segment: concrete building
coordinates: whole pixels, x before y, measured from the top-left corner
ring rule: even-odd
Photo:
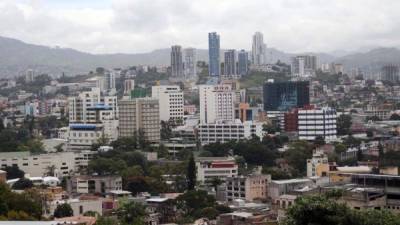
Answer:
[[[237,74],[238,74],[242,76],[247,75],[249,69],[248,60],[248,53],[246,51],[242,49],[238,54],[238,65]]]
[[[228,177],[234,177],[238,175],[238,166],[235,161],[234,157],[199,157],[195,159],[197,172],[197,176],[196,177],[198,182],[204,183],[211,179],[216,178],[224,180]]]
[[[314,76],[317,69],[317,60],[316,56],[312,55],[300,55],[292,58],[291,65],[291,70],[292,76],[301,77],[305,77]]]
[[[165,121],[169,121],[171,120],[176,123],[182,123],[184,114],[184,99],[183,92],[178,85],[161,85],[159,86],[152,86],[152,98],[159,99],[159,110],[160,120]]]
[[[68,98],[69,122],[72,123],[96,123],[101,122],[104,120],[113,120],[118,119],[118,111],[117,96],[102,96],[99,88],[94,88],[90,91],[82,92],[77,96]]]
[[[49,167],[54,166],[54,176],[59,177],[69,176],[80,169],[87,167],[90,159],[92,159],[95,152],[89,151],[83,151],[81,152],[63,152],[43,154],[37,155],[33,155],[29,152],[6,152],[0,153],[0,158],[1,168],[5,168],[7,166],[17,166],[23,171],[33,177],[40,177],[49,172]]]
[[[115,87],[116,83],[116,75],[115,71],[105,71],[104,76],[104,89],[106,90],[110,90],[114,89],[115,91],[116,85]]]
[[[307,159],[307,177],[323,176],[327,176],[328,175],[326,172],[323,174],[319,174],[317,170],[323,166],[329,167],[328,157],[323,151],[319,150],[314,150],[313,155],[314,156],[310,159]]]
[[[390,64],[382,67],[381,73],[381,80],[386,81],[388,81],[394,83],[398,82],[400,78],[399,73],[399,66],[391,64]]]
[[[252,64],[257,65],[262,65],[267,63],[266,58],[267,60],[266,53],[266,45],[264,42],[263,38],[263,34],[261,32],[257,32],[253,35],[252,42]]]
[[[220,76],[220,36],[215,32],[213,32],[208,34],[209,52],[209,75],[212,76],[216,77]]]
[[[119,137],[132,137],[140,132],[143,132],[146,139],[148,141],[155,143],[159,142],[160,138],[160,126],[159,103],[158,99],[148,98],[134,98],[136,99],[121,100],[119,104]]]
[[[185,77],[188,78],[192,78],[196,77],[197,73],[197,66],[196,53],[196,49],[194,48],[187,48],[184,50],[185,60],[184,65],[184,69]]]
[[[249,176],[227,177],[226,180],[226,197],[227,201],[231,201],[235,199],[242,199],[248,201],[253,201],[256,199],[266,199],[268,194],[267,187],[269,182],[271,182],[271,175],[254,174]]]
[[[90,211],[98,213],[100,216],[103,215],[103,203],[104,199],[103,198],[92,196],[94,197],[82,197],[78,199],[56,200],[49,203],[48,206],[49,208],[48,215],[54,215],[54,211],[56,210],[57,206],[61,204],[66,203],[70,205],[73,211],[73,216],[81,216],[86,212]]]
[[[172,76],[175,77],[183,77],[184,73],[183,72],[183,62],[181,46],[177,45],[175,45],[171,47],[171,68]]]
[[[76,194],[100,194],[104,195],[109,193],[112,191],[118,191],[122,190],[122,178],[119,176],[96,176],[83,175],[79,176],[73,176],[67,180],[67,189],[69,193]]]
[[[297,189],[301,189],[307,187],[312,187],[314,186],[314,182],[310,179],[290,179],[288,180],[272,180],[268,187],[268,194],[269,196],[272,200],[274,202],[278,199],[279,199],[281,195],[289,194],[293,191]]]
[[[224,120],[233,121],[235,117],[235,104],[236,94],[230,85],[200,85],[199,88],[200,113],[200,123],[213,123],[218,120]]]
[[[124,95],[126,96],[130,96],[132,91],[134,90],[135,84],[134,80],[132,79],[126,79],[128,80],[124,80]]]
[[[230,49],[230,50],[225,51],[224,56],[224,75],[225,77],[229,77],[237,74],[236,65],[236,52],[234,49]]]
[[[233,140],[249,139],[256,135],[261,140],[265,134],[263,127],[264,123],[260,122],[250,121],[246,121],[242,123],[239,119],[232,121],[216,121],[216,123],[200,123],[198,126],[198,138],[201,144],[203,145],[211,143],[219,142],[224,143]]]
[[[336,121],[337,119],[336,110],[326,107],[325,108],[311,109],[302,109],[298,111],[298,120],[299,140],[315,140],[319,136],[323,137],[327,141],[331,141],[337,138],[336,133],[337,135]]]

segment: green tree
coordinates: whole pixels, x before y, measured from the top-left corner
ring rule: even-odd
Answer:
[[[8,166],[4,169],[7,173],[7,180],[11,179],[22,178],[23,178],[25,174],[24,171],[20,170],[18,166],[16,165],[14,165],[10,166],[12,167]]]
[[[196,165],[194,159],[193,152],[190,157],[189,162],[187,168],[187,186],[188,190],[194,190],[196,183]]]
[[[26,178],[21,178],[13,184],[12,188],[16,190],[23,190],[28,189],[33,187],[33,182],[30,180]]]
[[[395,113],[390,116],[390,120],[400,120],[400,115],[396,113]]]
[[[124,223],[122,224],[136,224],[134,225],[144,224],[144,220],[146,215],[147,215],[145,208],[142,204],[133,201],[124,203],[123,204],[118,210],[117,213],[118,219]]]
[[[286,159],[287,163],[295,169],[295,171],[299,173],[299,175],[304,175],[306,171],[306,160],[312,157],[313,146],[307,142],[305,141],[295,141],[290,144],[288,150],[284,152],[284,159]]]
[[[350,133],[350,129],[352,124],[352,120],[351,115],[341,114],[337,119],[337,131],[338,135],[349,135]]]
[[[71,207],[68,203],[64,203],[57,206],[54,212],[54,217],[58,218],[67,217],[73,216],[73,211]]]
[[[216,205],[215,198],[207,193],[206,191],[200,190],[190,190],[181,195],[176,199],[177,203],[176,203],[178,208],[184,211],[186,215],[190,215],[196,218],[201,218],[202,214],[201,210],[205,208],[211,207],[215,207]]]

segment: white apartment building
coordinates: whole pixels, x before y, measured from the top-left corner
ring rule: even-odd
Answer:
[[[312,177],[317,176],[317,167],[320,165],[328,165],[328,156],[321,150],[314,150],[313,155],[314,156],[310,159],[307,159],[307,177]]]
[[[158,99],[159,101],[160,120],[167,121],[172,120],[176,122],[182,122],[184,114],[184,99],[183,92],[178,85],[162,85],[158,86],[152,86],[152,98]]]
[[[242,123],[239,119],[232,121],[218,121],[215,123],[200,123],[197,128],[198,128],[198,137],[202,145],[218,142],[224,143],[232,140],[249,139],[256,136],[262,139],[265,134],[265,131],[263,131],[263,122],[250,121],[246,121]]]
[[[92,123],[101,122],[104,120],[112,120],[118,118],[118,111],[117,96],[102,96],[99,88],[94,88],[90,91],[82,92],[77,96],[68,98],[69,121],[73,123]]]
[[[335,140],[337,138],[336,133],[337,135],[336,125],[337,119],[336,110],[328,107],[323,108],[311,109],[302,109],[298,111],[298,124],[299,140],[309,140],[311,141],[316,139],[316,137],[321,136],[327,141]]]
[[[268,190],[267,188],[269,183],[271,182],[271,175],[256,174],[247,176],[230,177],[226,179],[226,201],[232,201],[236,199],[240,199],[248,201],[252,201],[256,199],[267,199]]]
[[[200,85],[199,88],[200,112],[200,123],[213,123],[218,120],[222,120],[233,121],[235,118],[235,104],[236,94],[231,85]]]
[[[86,168],[90,159],[92,159],[95,152],[89,151],[83,151],[81,152],[63,152],[34,155],[29,152],[6,152],[0,153],[0,160],[1,168],[8,166],[16,165],[23,171],[27,174],[32,177],[37,177],[42,176],[47,173],[50,166],[55,166],[55,177],[61,177],[68,176],[79,170],[81,168]]]
[[[315,75],[316,69],[317,71],[317,57],[313,55],[300,55],[293,57],[291,61],[291,70],[292,76],[303,77],[307,77]]]
[[[197,172],[197,181],[204,183],[209,180],[216,178],[224,180],[228,177],[234,177],[238,175],[238,165],[233,157],[199,157],[195,159]]]

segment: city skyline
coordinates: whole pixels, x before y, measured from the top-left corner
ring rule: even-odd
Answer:
[[[129,1],[123,0],[79,1],[53,1],[45,0],[35,1],[19,0],[15,1],[5,0],[0,3],[0,9],[6,13],[1,15],[0,35],[22,40],[29,43],[70,48],[92,53],[139,53],[167,47],[177,43],[181,45],[201,49],[207,49],[207,32],[217,31],[223,40],[220,49],[251,49],[251,36],[257,31],[264,33],[264,41],[269,46],[288,52],[328,52],[340,49],[355,50],[380,46],[385,47],[400,47],[400,36],[397,32],[398,22],[397,15],[394,9],[399,2],[389,1],[393,4],[382,4],[378,1],[312,1],[255,1],[249,4],[236,1],[221,1],[217,3],[213,1],[155,1],[151,6],[142,0]],[[208,16],[211,9],[216,13],[214,17]]]

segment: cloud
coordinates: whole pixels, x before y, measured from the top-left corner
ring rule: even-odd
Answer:
[[[396,11],[400,6],[400,1],[392,0],[381,1],[377,0],[279,0],[252,0],[246,1],[236,0],[109,0],[111,4],[102,4],[101,8],[93,0],[93,8],[87,3],[80,5],[78,1],[58,0],[64,2],[63,7],[51,5],[49,0],[32,1],[2,0],[0,4],[0,35],[16,38],[30,43],[74,48],[92,53],[135,52],[143,52],[176,44],[201,48],[207,48],[207,32],[216,31],[221,34],[221,48],[251,49],[251,35],[256,31],[261,31],[268,46],[291,52],[318,51],[331,51],[341,49],[351,50],[371,46],[400,46],[400,14]],[[64,6],[70,3],[70,7]]]

